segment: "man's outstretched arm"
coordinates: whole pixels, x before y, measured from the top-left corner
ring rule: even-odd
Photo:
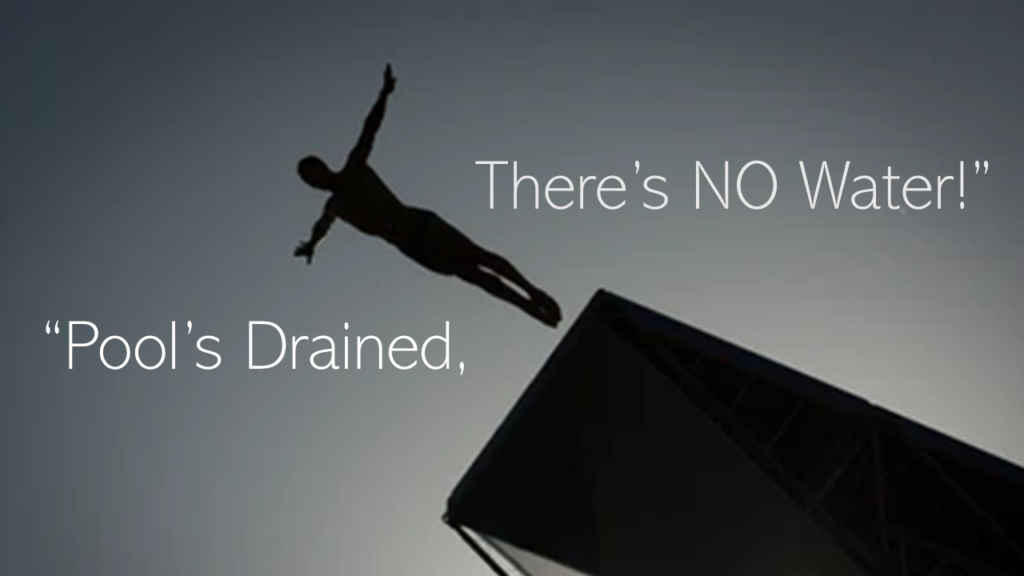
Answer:
[[[390,64],[387,64],[384,76],[384,84],[373,107],[365,120],[362,132],[356,145],[351,152],[348,159],[348,163],[366,163],[371,152],[376,134],[381,126],[385,112],[387,98],[394,90],[396,81],[393,75]]]
[[[311,264],[316,245],[326,236],[330,229],[335,218],[333,214],[325,209],[321,217],[317,220],[312,229],[310,239],[300,243],[293,253],[297,257],[306,257],[307,264]]]

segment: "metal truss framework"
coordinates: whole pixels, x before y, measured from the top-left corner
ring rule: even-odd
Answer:
[[[1024,572],[1024,528],[1021,524],[1024,496],[1021,489],[938,456],[902,436],[895,417],[877,409],[868,415],[842,411],[760,380],[728,364],[672,343],[669,337],[637,328],[621,318],[614,319],[616,332],[625,337],[698,406],[788,494],[818,526],[834,537],[867,572],[881,576],[1021,576]]]
[[[641,354],[796,503],[810,521],[831,537],[868,574],[875,576],[1024,576],[1024,471],[869,403],[610,294],[599,292],[577,324],[601,323]],[[485,548],[446,515],[444,519],[498,576],[510,574],[494,559],[499,556],[525,575],[514,559],[496,547]],[[562,344],[571,347],[574,331],[589,329],[574,327]]]

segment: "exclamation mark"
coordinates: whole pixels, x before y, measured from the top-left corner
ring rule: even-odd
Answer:
[[[960,198],[961,196],[960,208],[963,209],[964,207],[963,196],[964,198],[964,165],[963,161],[960,161]]]

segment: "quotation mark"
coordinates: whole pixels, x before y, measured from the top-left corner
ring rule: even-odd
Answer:
[[[53,333],[59,334],[59,319],[54,325]],[[46,328],[45,330],[47,334],[51,334],[50,324],[49,320],[48,322],[47,320]]]
[[[989,164],[988,160],[982,161],[975,160],[975,175],[983,174],[981,175],[987,174],[989,168]],[[964,203],[962,200],[960,203],[960,208],[963,209],[964,207]],[[963,196],[963,188],[961,188],[961,199]],[[961,175],[963,168],[963,163],[961,163]],[[981,173],[982,167],[983,167],[985,172]]]

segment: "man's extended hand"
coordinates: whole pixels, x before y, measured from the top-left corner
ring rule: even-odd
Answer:
[[[391,65],[387,63],[386,69],[384,75],[384,85],[383,90],[385,93],[389,93],[393,92],[395,88],[396,80],[393,74]]]
[[[294,256],[299,257],[306,257],[306,264],[311,264],[314,252],[314,246],[311,242],[302,241],[299,245],[294,252]]]

